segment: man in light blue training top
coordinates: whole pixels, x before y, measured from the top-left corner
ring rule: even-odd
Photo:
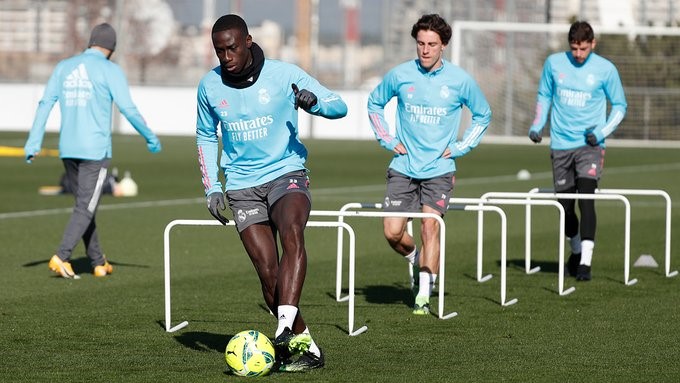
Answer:
[[[627,105],[620,77],[614,64],[593,52],[596,42],[592,27],[586,22],[578,21],[572,24],[568,35],[569,51],[552,54],[546,59],[538,89],[535,120],[529,130],[529,138],[535,143],[541,142],[541,134],[551,107],[550,142],[554,187],[556,192],[567,193],[595,193],[603,171],[605,148],[605,138],[611,135],[625,116]],[[566,265],[568,273],[580,281],[591,280],[591,266],[596,228],[596,219],[594,200],[578,200],[581,215],[580,230],[578,217],[575,212],[575,199],[559,199],[565,210],[565,234],[570,240],[571,254]],[[607,118],[607,99],[611,104],[611,111]]]
[[[428,14],[421,17],[412,27],[411,36],[416,40],[417,58],[399,65],[387,73],[380,84],[373,90],[368,99],[369,120],[380,145],[395,154],[387,171],[387,189],[383,210],[390,212],[419,212],[432,213],[442,216],[446,212],[455,181],[456,159],[464,155],[477,146],[491,120],[491,111],[486,98],[473,78],[459,67],[443,59],[443,53],[452,35],[451,26],[437,14]],[[419,315],[429,315],[429,300],[439,269],[439,223],[433,218],[423,219],[421,227],[422,247],[419,252],[412,236],[406,230],[407,218],[387,217],[383,219],[384,234],[391,247],[413,265],[412,287],[416,293],[413,313]],[[391,135],[384,113],[385,106],[393,97],[397,97],[396,135]],[[471,125],[466,129],[462,138],[458,137],[461,115],[464,105],[472,112]]]
[[[307,151],[298,136],[298,107],[310,114],[333,119],[344,117],[348,108],[341,98],[327,89],[297,66],[265,58],[262,50],[252,39],[245,21],[239,16],[231,14],[220,17],[212,27],[212,42],[220,64],[202,78],[198,87],[197,101],[198,105],[196,130],[199,161],[209,212],[224,225],[228,220],[220,213],[225,207],[223,187],[219,177],[224,176],[226,194],[242,243],[258,274],[265,302],[278,321],[274,342],[279,371],[295,372],[324,367],[324,355],[312,338],[298,307],[306,272],[307,256],[304,244],[304,230],[312,207],[306,165]],[[218,141],[221,134],[223,149],[218,157]],[[279,261],[278,236],[282,251]]]
[[[52,271],[65,278],[79,278],[72,268],[70,261],[73,250],[82,238],[87,255],[90,259],[95,277],[102,277],[112,273],[113,269],[101,251],[96,228],[95,216],[112,155],[111,128],[112,101],[116,103],[119,110],[146,141],[148,150],[153,153],[161,152],[161,143],[154,133],[150,130],[131,98],[126,77],[120,67],[109,60],[116,46],[116,31],[106,22],[93,28],[87,49],[82,53],[62,61],[55,68],[48,82],[42,98],[39,103],[30,133],[24,148],[26,160],[30,163],[40,151],[48,117],[55,103],[59,102],[61,118],[59,153],[66,171],[67,183],[73,186],[75,205],[57,253],[50,259],[49,267]]]

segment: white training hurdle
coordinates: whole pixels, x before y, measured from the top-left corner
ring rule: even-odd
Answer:
[[[549,200],[537,200],[515,199],[507,198],[503,199],[485,198],[450,198],[448,203],[459,203],[478,204],[483,205],[487,204],[496,205],[528,205],[553,206],[558,210],[559,218],[558,267],[558,292],[560,296],[565,296],[575,291],[575,286],[565,289],[564,284],[564,252],[565,238],[564,233],[565,215],[563,207],[557,201]],[[484,225],[483,212],[481,209],[478,216],[478,233],[477,274],[479,282],[484,282],[492,277],[490,275],[482,276],[483,241],[482,234]]]
[[[518,299],[516,298],[506,301],[507,290],[506,286],[507,282],[507,217],[504,211],[500,208],[496,206],[480,205],[459,204],[449,206],[449,210],[455,210],[476,211],[480,213],[487,211],[492,211],[497,213],[501,220],[501,288],[501,306],[509,306],[517,303]],[[481,262],[478,261],[477,273],[478,280],[482,279],[481,274]],[[442,273],[440,281],[440,285],[443,286],[444,274]],[[439,289],[440,299],[443,294],[443,287]],[[479,242],[483,240],[483,238],[478,237],[478,250],[479,248]],[[482,282],[491,278],[490,273]],[[478,228],[478,233],[481,232]]]
[[[608,194],[613,194],[639,196],[661,196],[665,201],[665,252],[665,276],[669,278],[674,277],[678,275],[678,270],[670,272],[671,254],[671,208],[672,202],[669,194],[663,190],[655,189],[596,189],[595,193]],[[531,193],[535,193],[554,192],[554,190],[535,188],[528,191]],[[527,210],[527,218],[531,211]]]
[[[445,223],[439,215],[432,213],[381,212],[351,211],[314,211],[310,212],[310,216],[334,216],[338,218],[338,222],[344,222],[343,217],[367,217],[382,218],[389,217],[412,218],[431,218],[437,220],[439,224],[440,236],[440,273],[442,273],[441,264],[443,263],[442,260],[445,256],[445,240],[446,232]],[[336,272],[336,300],[341,301],[345,298],[341,296],[342,272],[342,253],[337,259]],[[457,311],[448,314],[444,314],[444,308],[443,285],[440,279],[440,299],[438,303],[438,317],[443,320],[452,318],[458,315]],[[338,236],[338,247],[342,242],[342,236]],[[349,293],[354,294],[352,286]],[[355,271],[350,269],[350,274]]]
[[[174,220],[167,224],[164,230],[164,274],[165,296],[165,328],[166,332],[174,332],[188,326],[188,321],[184,321],[172,327],[171,310],[170,264],[170,231],[176,226],[180,225],[203,226],[221,226],[222,224],[215,220],[201,220],[179,219]],[[344,229],[349,234],[349,289],[347,301],[349,301],[348,316],[348,335],[355,336],[364,332],[368,329],[365,325],[354,331],[354,296],[355,244],[355,234],[353,229],[349,225],[342,222],[334,221],[307,221],[307,227],[326,227]],[[227,226],[235,226],[234,220],[227,222]]]
[[[628,286],[637,283],[637,279],[630,279],[630,222],[631,218],[629,201],[625,196],[618,194],[591,194],[569,193],[534,193],[512,192],[489,192],[482,195],[481,199],[500,198],[524,198],[527,202],[534,199],[568,199],[615,200],[621,201],[624,205],[625,209],[624,238],[624,284]],[[527,212],[526,229],[526,243],[525,262],[527,270],[538,271],[538,268],[530,269],[531,260],[531,252],[530,239],[531,223],[530,216]],[[526,208],[529,213],[530,206],[528,204]],[[564,274],[561,269],[560,274]],[[560,268],[564,267],[561,263]]]
[[[559,213],[559,241],[558,248],[559,258],[558,293],[561,297],[567,295],[575,291],[575,286],[565,288],[564,271],[564,249],[565,245],[564,228],[564,212],[563,208],[559,202],[551,200],[541,200],[513,199],[507,198],[501,199],[479,198],[450,198],[449,203],[480,207],[487,205],[526,205],[551,206],[555,207]],[[491,275],[482,276],[483,246],[483,221],[482,214],[486,209],[482,208],[478,208],[479,215],[478,222],[478,242],[477,265],[477,281],[484,282],[490,279]],[[517,301],[512,301],[506,302],[504,298],[506,289],[506,261],[501,261],[501,304],[504,306],[511,305]],[[366,208],[381,209],[383,204],[377,203],[363,203],[353,202],[343,206],[339,211],[346,211],[347,209]],[[339,233],[338,244],[338,266],[341,271],[342,243],[342,235]],[[442,299],[444,290],[443,275],[440,275],[440,283],[439,292],[440,299]],[[444,257],[440,257],[440,274],[445,258],[443,250]],[[502,251],[507,247],[504,244]],[[476,210],[473,208],[468,208],[468,210]],[[541,270],[538,267],[536,271]]]
[[[506,269],[507,263],[506,259],[507,239],[507,221],[506,216],[503,210],[495,206],[485,206],[477,204],[467,204],[462,200],[460,205],[455,205],[449,209],[451,210],[480,211],[493,211],[500,215],[501,223],[501,289],[500,293],[502,306],[509,306],[517,302],[517,299],[512,299],[508,301],[506,298]],[[444,294],[445,290],[445,261],[446,257],[444,247],[441,247],[440,254],[439,288],[438,297],[440,303],[440,308],[443,307]],[[348,209],[382,209],[382,203],[366,203],[354,202],[345,204],[339,211],[348,211]],[[341,275],[342,265],[342,233],[338,232],[338,247],[337,251],[338,263],[338,275]],[[409,222],[408,232],[413,235],[411,222]],[[439,317],[443,319],[443,313],[440,309]],[[338,280],[338,290],[341,282]],[[396,213],[404,215],[409,213]],[[440,236],[440,244],[443,242]],[[478,267],[478,276],[480,272]],[[410,264],[408,269],[411,270]]]

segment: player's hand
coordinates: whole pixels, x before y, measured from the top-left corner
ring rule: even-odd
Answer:
[[[587,143],[591,146],[598,146],[599,144],[598,140],[595,134],[591,132],[590,132],[586,134],[586,139]]]
[[[161,151],[162,150],[162,146],[160,140],[156,137],[155,136],[148,140],[147,141],[147,147],[150,153],[157,153]]]
[[[294,82],[291,86],[294,93],[295,99],[295,107],[296,111],[300,106],[305,111],[309,112],[312,107],[317,104],[317,96],[312,92],[305,89],[299,90],[296,84]]]
[[[451,151],[449,147],[447,147],[443,153],[441,157],[445,159],[447,159],[451,158]]]
[[[24,147],[24,156],[26,163],[31,164],[34,158],[39,155],[39,154],[41,150],[39,147],[35,148],[36,147],[30,148]]]
[[[529,133],[529,138],[535,143],[539,143],[542,141],[542,137],[541,132],[532,130],[530,130]]]
[[[400,155],[404,155],[407,154],[407,151],[405,147],[402,143],[399,143],[394,147],[393,152]]]
[[[229,221],[227,218],[221,215],[220,210],[224,210],[226,208],[224,196],[223,192],[214,192],[207,196],[207,206],[210,213],[217,220],[225,226]]]
[[[445,159],[449,159],[454,160],[463,156],[464,154],[458,147],[458,143],[456,143],[451,146],[448,146],[443,152],[441,157]]]

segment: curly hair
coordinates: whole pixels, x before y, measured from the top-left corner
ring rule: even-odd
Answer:
[[[448,45],[449,42],[452,36],[452,30],[450,25],[441,17],[437,14],[428,14],[423,16],[412,26],[411,36],[416,39],[418,32],[422,30],[428,31],[429,30],[433,31],[439,35],[443,45]]]

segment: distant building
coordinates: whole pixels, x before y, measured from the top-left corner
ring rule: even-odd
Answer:
[[[598,25],[678,25],[680,21],[680,0],[398,0],[381,0],[382,12],[380,42],[370,46],[358,40],[351,45],[344,42],[345,36],[322,41],[316,36],[315,45],[306,56],[281,20],[264,21],[259,25],[252,25],[252,32],[269,57],[305,64],[329,86],[355,86],[368,80],[373,81],[395,65],[415,57],[416,53],[410,31],[414,22],[424,13],[438,13],[451,22],[462,20],[566,23],[575,18],[586,20]],[[104,20],[117,22],[115,6],[120,1],[110,0],[0,0],[0,74],[0,81],[27,82],[43,82],[59,59],[75,54],[86,46],[90,28],[95,24]],[[178,28],[169,48],[158,56],[152,55],[142,58],[129,56],[124,41],[113,59],[119,62],[128,61],[131,83],[138,79],[149,84],[167,85],[169,80],[174,84],[195,84],[197,75],[216,63],[205,25]],[[221,6],[240,4],[230,1],[217,3],[213,0],[192,1],[188,0],[163,0],[172,5],[195,3],[191,10],[200,13],[203,5],[211,3]],[[141,60],[146,65],[151,63],[153,70],[146,72],[137,68]],[[362,2],[379,0],[357,0],[360,12]],[[145,76],[136,76],[137,71],[145,72]]]
[[[67,49],[67,40],[73,28],[69,25],[69,2],[64,0],[57,0],[46,2],[40,2],[29,0],[5,0],[0,2],[0,52],[36,52],[59,53]]]

